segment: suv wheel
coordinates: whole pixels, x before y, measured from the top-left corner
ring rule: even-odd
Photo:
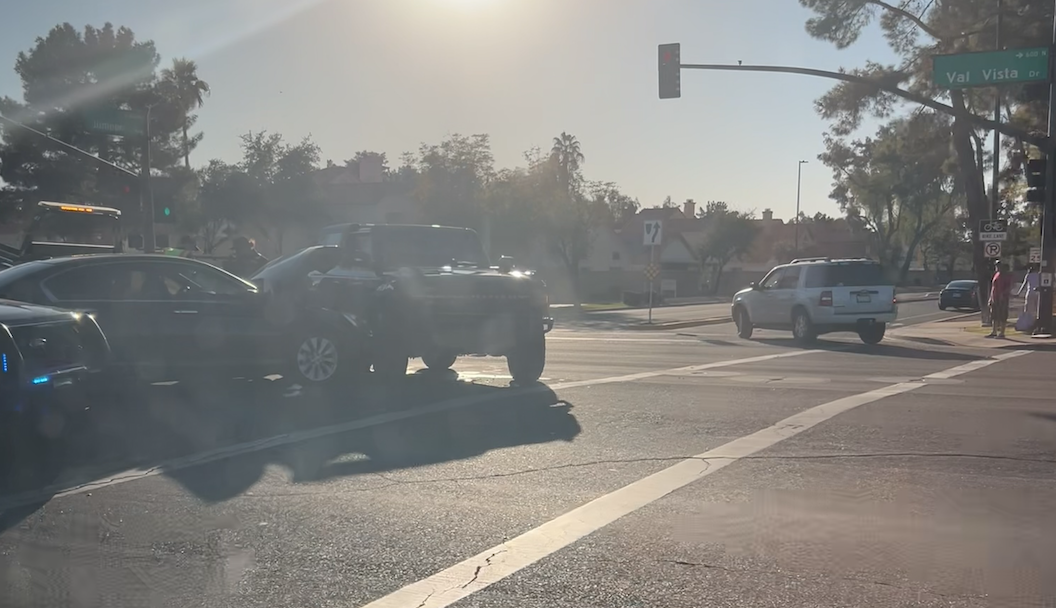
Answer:
[[[802,309],[798,309],[793,312],[792,327],[793,338],[798,342],[803,343],[808,343],[814,341],[817,335],[808,314]]]
[[[542,374],[545,366],[546,353],[545,334],[540,330],[534,330],[528,335],[522,337],[515,346],[512,352],[507,355],[507,362],[510,373],[516,383],[522,385],[532,384],[538,381]]]
[[[740,306],[735,309],[734,319],[737,330],[737,335],[743,339],[749,339],[752,337],[754,328],[748,313],[746,309]]]
[[[858,334],[863,343],[871,345],[881,342],[886,332],[886,323],[876,323],[871,325],[863,327],[858,330]]]
[[[456,361],[457,355],[451,352],[439,351],[422,356],[422,359],[425,365],[432,370],[445,370],[450,368]]]

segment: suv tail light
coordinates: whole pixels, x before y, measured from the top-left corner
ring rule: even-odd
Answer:
[[[823,291],[820,295],[819,302],[819,306],[833,306],[833,298],[832,291]]]

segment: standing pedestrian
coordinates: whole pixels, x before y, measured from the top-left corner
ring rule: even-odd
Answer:
[[[238,236],[232,241],[233,254],[224,265],[224,269],[233,274],[248,279],[267,263],[268,259],[256,250],[254,241],[243,236]]]
[[[1023,332],[1027,332],[1035,327],[1039,314],[1039,310],[1040,292],[1039,294],[1040,281],[1039,266],[1036,264],[1031,264],[1028,268],[1022,284],[1017,292],[1017,295],[1022,295],[1026,292],[1025,302],[1023,311],[1016,323],[1016,330]]]
[[[1012,286],[1012,278],[1007,264],[1000,261],[997,265],[997,272],[993,275],[989,303],[989,307],[992,325],[992,332],[986,337],[993,338],[1004,338],[1007,324]]]

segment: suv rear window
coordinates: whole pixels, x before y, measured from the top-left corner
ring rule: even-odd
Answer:
[[[858,287],[884,285],[893,285],[892,281],[887,277],[882,265],[874,263],[836,263],[810,266],[806,282],[806,288],[835,287]]]

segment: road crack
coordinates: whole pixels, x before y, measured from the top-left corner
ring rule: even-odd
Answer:
[[[508,550],[505,547],[494,552],[487,557],[485,559],[484,563],[477,566],[471,579],[460,587],[464,590],[478,579],[480,574],[483,569],[491,565],[491,560],[500,554],[504,553]]]

